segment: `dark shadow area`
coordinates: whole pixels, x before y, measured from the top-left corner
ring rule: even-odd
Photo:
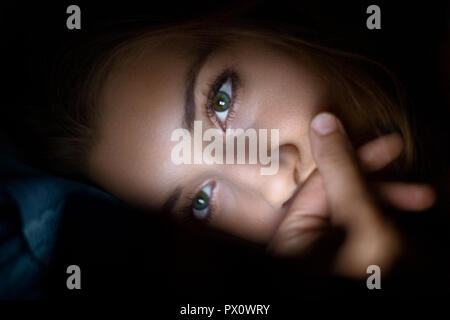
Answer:
[[[197,301],[259,303],[274,303],[280,300],[295,298],[342,298],[350,295],[356,299],[447,295],[450,283],[449,188],[449,91],[450,48],[449,41],[449,5],[442,4],[378,1],[382,11],[382,30],[368,30],[365,26],[367,1],[351,4],[328,1],[298,1],[248,2],[232,1],[222,5],[207,1],[186,2],[182,4],[145,2],[99,2],[77,1],[82,11],[82,27],[80,31],[66,29],[66,9],[72,2],[62,1],[54,3],[8,1],[0,6],[2,42],[1,76],[3,80],[0,125],[5,139],[4,150],[11,144],[16,161],[34,167],[25,150],[32,149],[33,140],[24,123],[25,115],[46,106],[51,99],[51,69],[61,53],[68,48],[79,46],[92,37],[107,30],[138,27],[149,23],[160,24],[227,12],[231,8],[247,18],[275,26],[288,24],[296,27],[313,39],[317,38],[331,46],[359,53],[379,61],[395,73],[405,89],[420,156],[414,179],[431,182],[439,193],[437,206],[427,212],[394,214],[395,219],[415,248],[384,282],[382,292],[368,291],[364,283],[324,275],[324,271],[298,261],[275,260],[265,255],[263,249],[200,229],[187,230],[170,222],[167,217],[131,209],[116,200],[64,185],[69,190],[58,210],[63,214],[59,221],[54,252],[47,265],[39,267],[39,282],[29,286],[35,294],[26,295],[27,286],[17,288],[17,298],[84,299],[88,298],[155,299],[177,303],[193,303]],[[10,191],[16,180],[32,182],[49,176],[45,173],[31,173],[26,169],[9,169],[5,164],[0,181],[9,187],[0,196],[0,220],[1,226],[0,239],[6,241],[23,232],[23,220],[18,219],[20,204]],[[82,290],[66,290],[67,265],[78,264],[82,271]],[[19,263],[18,256],[0,254],[0,270],[10,262]],[[18,241],[7,250],[27,251],[28,243]],[[313,261],[324,261],[330,257],[323,255]],[[12,268],[11,279],[17,276]]]

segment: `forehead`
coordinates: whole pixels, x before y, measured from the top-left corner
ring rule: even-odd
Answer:
[[[152,194],[155,199],[162,198],[172,183],[168,177],[162,175],[165,166],[170,165],[170,137],[173,130],[181,126],[185,75],[193,56],[179,44],[176,51],[174,45],[170,44],[144,49],[133,59],[129,59],[113,71],[106,82],[100,100],[100,116],[97,122],[99,138],[90,160],[90,175],[108,190],[135,203],[144,196],[140,191]]]

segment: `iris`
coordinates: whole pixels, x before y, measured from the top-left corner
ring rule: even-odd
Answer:
[[[202,189],[200,192],[199,191],[193,200],[192,205],[192,207],[196,210],[203,210],[208,207],[209,203],[209,197]]]
[[[229,109],[231,99],[227,93],[223,91],[219,91],[216,95],[214,99],[213,106],[214,110],[218,112],[223,112]]]
[[[212,186],[210,185],[206,185],[197,193],[192,201],[191,205],[193,214],[197,219],[205,219],[211,214],[210,201]]]

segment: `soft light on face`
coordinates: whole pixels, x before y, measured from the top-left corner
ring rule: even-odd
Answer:
[[[268,141],[267,129],[259,129],[257,133],[254,128],[248,128],[245,132],[242,128],[234,129],[227,128],[224,132],[216,128],[209,128],[203,134],[203,122],[195,120],[194,123],[194,133],[193,138],[188,129],[180,128],[174,130],[171,135],[171,141],[180,141],[172,148],[171,155],[171,159],[173,163],[177,165],[194,163],[197,164],[262,164],[260,171],[260,175],[274,175],[278,173],[279,165],[279,129],[270,129],[270,144]],[[205,148],[202,148],[204,142],[210,142]]]
[[[310,119],[326,106],[326,89],[320,79],[301,59],[265,43],[247,38],[213,50],[201,58],[186,41],[172,39],[146,51],[130,63],[124,64],[112,72],[102,93],[101,116],[98,124],[100,137],[90,159],[90,176],[102,187],[123,200],[142,207],[170,207],[174,216],[188,216],[241,238],[263,243],[269,239],[286,210],[285,203],[315,168],[310,151],[308,133]],[[171,158],[172,150],[178,142],[171,140],[172,133],[181,127],[192,132],[194,120],[201,121],[205,130],[213,128],[225,134],[226,129],[277,129],[279,133],[279,167],[275,175],[260,175],[261,164],[216,164],[176,164]]]

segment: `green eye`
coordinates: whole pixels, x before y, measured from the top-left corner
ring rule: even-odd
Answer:
[[[194,216],[198,219],[203,219],[207,217],[209,215],[210,211],[210,199],[212,187],[209,185],[207,185],[200,190],[192,201],[192,211]]]
[[[227,93],[223,91],[219,91],[216,95],[214,100],[213,103],[213,107],[215,111],[219,112],[223,112],[229,109],[231,99]]]
[[[232,109],[233,86],[231,77],[230,75],[222,84],[219,89],[215,94],[212,104],[211,109],[214,111],[215,115],[222,125],[225,125],[226,121],[228,117],[228,114]]]
[[[204,191],[200,191],[195,197],[192,202],[192,206],[194,210],[203,210],[208,207],[209,203],[209,197]]]

